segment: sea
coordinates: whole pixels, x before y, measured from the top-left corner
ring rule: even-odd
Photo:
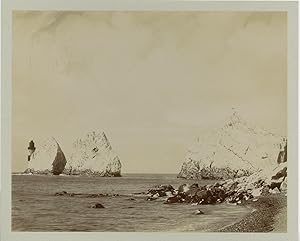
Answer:
[[[125,174],[121,177],[62,176],[40,175],[14,175],[12,177],[12,231],[49,232],[67,232],[71,231],[78,232],[216,232],[221,228],[232,224],[238,221],[251,211],[247,206],[231,205],[226,203],[211,205],[172,204],[164,204],[163,198],[147,202],[145,195],[136,193],[146,192],[152,187],[159,184],[171,184],[175,189],[185,183],[204,185],[214,183],[214,180],[188,180],[176,178],[176,174]],[[97,194],[101,193],[110,195],[95,198],[60,196],[54,194],[62,191],[74,193]],[[90,207],[96,203],[100,203],[106,208],[96,209]],[[202,215],[195,215],[194,212],[199,209],[205,213]]]

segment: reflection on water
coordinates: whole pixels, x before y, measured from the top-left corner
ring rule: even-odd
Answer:
[[[191,180],[177,179],[175,175],[151,174],[129,174],[122,177],[111,178],[97,177],[63,176],[36,176],[12,175],[12,231],[120,231],[124,232],[129,231],[189,231],[212,232],[224,226],[237,221],[250,211],[250,210],[242,206],[234,206],[226,204],[194,206],[187,204],[173,204],[169,205],[163,204],[163,200],[146,201],[144,197],[135,197],[131,201],[130,194],[146,191],[151,187],[158,184],[170,184],[177,188],[180,184],[187,183],[198,183],[202,185],[215,182],[201,180],[197,181]],[[120,196],[113,197],[87,198],[59,196],[54,196],[55,192],[64,191],[78,193],[97,193],[120,194]],[[97,202],[99,202],[105,206],[105,209],[94,209],[89,207]],[[203,215],[194,215],[193,212],[200,208],[205,214]]]

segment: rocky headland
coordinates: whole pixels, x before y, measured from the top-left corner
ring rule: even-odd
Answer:
[[[277,164],[287,160],[287,143],[286,138],[272,133],[260,128],[248,124],[237,112],[233,112],[233,114],[225,121],[225,125],[218,129],[213,130],[208,134],[198,138],[196,142],[189,149],[184,160],[180,171],[177,177],[191,179],[220,179],[225,180],[231,178],[235,178],[244,176],[248,176],[258,171],[264,170],[269,172],[276,167]]]
[[[214,184],[202,186],[195,182],[193,185],[185,184],[181,185],[177,189],[169,185],[159,185],[154,187],[146,192],[148,201],[161,200],[164,204],[183,203],[194,205],[209,205],[221,203],[227,203],[233,205],[246,205],[254,210],[242,220],[237,223],[224,228],[219,231],[224,232],[256,232],[281,231],[286,232],[287,200],[287,139],[256,127],[250,126],[235,112],[223,127],[210,133],[210,135],[204,137],[203,141],[198,140],[195,144],[188,152],[178,177],[182,178],[199,180],[200,179],[207,179],[218,180]],[[201,213],[201,210],[197,210],[197,214]]]

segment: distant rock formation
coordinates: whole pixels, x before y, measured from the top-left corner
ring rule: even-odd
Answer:
[[[64,154],[62,150],[57,141],[53,138],[49,138],[44,141],[39,145],[35,146],[35,144],[32,139],[29,144],[28,151],[28,167],[25,171],[25,173],[38,174],[51,174],[58,175],[62,173],[64,169],[67,162]]]
[[[210,135],[204,136],[200,139],[189,149],[178,177],[190,179],[222,179],[235,178],[244,176],[248,176],[260,170],[272,170],[279,163],[286,162],[287,158],[287,142],[285,138],[273,134],[265,130],[249,126],[235,111],[223,127],[210,133]]]
[[[87,175],[110,176],[121,176],[121,163],[119,158],[117,154],[113,151],[111,146],[104,132],[89,132],[85,137],[78,139],[73,143],[73,147],[66,166],[64,172],[65,174],[72,175]]]
[[[28,149],[28,167],[24,172],[28,174],[49,174],[58,175],[62,174],[69,175],[87,175],[110,176],[121,176],[121,163],[119,158],[112,148],[104,132],[90,132],[83,138],[77,140],[73,143],[73,147],[70,153],[66,157],[58,142],[53,138],[49,138],[45,141],[36,144],[34,141],[30,141]]]

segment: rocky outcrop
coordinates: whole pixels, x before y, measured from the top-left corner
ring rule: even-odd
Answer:
[[[187,184],[180,185],[177,189],[174,188],[170,185],[163,185],[157,186],[148,190],[148,196],[147,200],[159,200],[160,198],[164,198],[164,204],[181,203],[189,203],[193,205],[204,205],[221,203],[225,202],[237,205],[242,204],[246,201],[251,200],[256,201],[258,197],[287,191],[287,162],[281,163],[274,169],[270,171],[263,170],[255,173],[249,176],[245,176],[233,179],[229,179],[224,181],[219,181],[212,185],[208,185],[200,186],[196,183],[191,185]]]
[[[64,191],[59,191],[61,192],[57,192],[53,195],[58,196],[70,197],[85,198],[91,198],[108,197],[114,197],[121,196],[118,194],[98,193],[76,193]]]
[[[235,111],[223,127],[214,131],[209,134],[199,138],[189,150],[182,165],[181,170],[177,177],[192,179],[221,179],[225,180],[231,178],[235,178],[244,176],[248,176],[260,170],[271,170],[279,163],[287,161],[287,145],[285,137],[275,135],[265,130],[248,125]]]
[[[64,154],[60,146],[57,141],[53,138],[49,138],[35,146],[35,143],[32,141],[30,141],[28,149],[28,167],[25,171],[25,173],[38,174],[51,174],[58,175],[62,173],[64,169],[67,162]]]
[[[72,175],[86,175],[109,176],[121,176],[121,163],[119,158],[117,154],[113,151],[111,146],[104,132],[89,132],[85,137],[78,139],[73,143],[73,147],[66,166],[64,172],[65,174]]]

